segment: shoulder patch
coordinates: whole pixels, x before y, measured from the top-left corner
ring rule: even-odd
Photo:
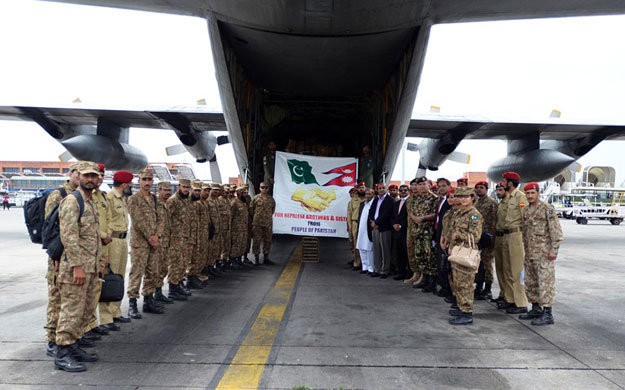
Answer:
[[[518,205],[523,208],[524,206],[525,208],[525,203],[523,202],[522,202]]]

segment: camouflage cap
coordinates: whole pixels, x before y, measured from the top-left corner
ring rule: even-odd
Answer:
[[[93,173],[99,175],[100,175],[100,170],[98,166],[95,162],[87,161],[80,161],[78,164],[78,172],[81,174],[86,174]]]
[[[154,178],[153,171],[150,169],[144,169],[138,172],[139,179],[148,178]]]
[[[241,187],[237,187],[236,190],[238,192],[247,191],[248,189],[248,188],[244,186],[239,186]]]
[[[171,190],[172,188],[171,183],[168,181],[163,181],[158,183],[158,188],[164,190]]]
[[[191,186],[193,190],[201,190],[202,188],[202,184],[201,180],[195,179],[191,181]]]
[[[210,189],[211,187],[212,186],[208,183],[202,183],[201,187],[203,191],[205,189]]]
[[[178,180],[180,186],[191,186],[191,181],[189,179],[185,179],[183,178]]]
[[[219,184],[213,183],[210,187],[211,190],[221,190],[221,186]]]
[[[70,164],[69,168],[69,172],[74,172],[72,171],[78,170],[78,162],[77,162]]]
[[[466,196],[475,195],[475,193],[474,188],[470,187],[458,187],[457,189],[456,187],[455,194],[457,196]]]

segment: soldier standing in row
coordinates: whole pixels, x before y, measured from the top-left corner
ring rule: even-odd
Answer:
[[[555,294],[555,269],[554,265],[563,236],[558,217],[553,207],[539,199],[539,185],[535,182],[530,182],[523,188],[530,206],[523,209],[523,233],[525,253],[525,286],[528,300],[532,303],[532,308],[528,313],[520,315],[519,319],[532,319],[532,325],[549,325],[554,323],[552,312]]]
[[[220,188],[219,184],[212,184],[210,190],[208,202],[210,221],[214,229],[213,237],[210,239],[209,260],[209,264],[208,271],[214,276],[220,276],[216,269],[216,264],[220,256],[222,249],[221,237],[222,223],[221,224],[222,218],[219,207],[218,199],[220,192]]]
[[[466,246],[472,243],[472,248],[476,249],[482,233],[482,218],[479,212],[473,206],[473,200],[475,196],[474,189],[467,187],[460,187],[455,190],[454,196],[457,200],[458,204],[453,215],[450,219],[450,226],[447,231],[447,235],[441,239],[441,247],[445,250],[450,250],[455,246]],[[465,325],[473,323],[473,306],[474,292],[473,286],[476,270],[455,264],[452,264],[452,268],[454,291],[456,297],[458,309],[451,309],[449,313],[453,318],[449,320],[450,324],[455,325]]]
[[[274,199],[269,193],[269,184],[264,182],[259,185],[261,193],[255,196],[252,201],[250,207],[250,212],[253,216],[252,226],[253,230],[253,253],[255,257],[255,264],[260,265],[259,258],[261,247],[261,241],[263,248],[263,264],[273,265],[274,263],[269,258],[269,254],[271,247],[273,222],[272,218],[275,211],[276,204]]]
[[[140,190],[128,198],[128,208],[131,219],[132,230],[130,243],[131,267],[128,286],[129,308],[129,317],[135,319],[142,319],[137,307],[137,300],[140,288],[143,280],[143,288],[141,292],[143,296],[143,313],[163,314],[164,310],[162,305],[153,299],[153,295],[156,288],[159,271],[159,237],[158,233],[156,196],[150,192],[153,184],[153,174],[151,170],[143,170],[139,172]]]
[[[46,333],[47,349],[46,353],[48,356],[55,357],[58,349],[56,342],[56,332],[60,309],[60,296],[57,283],[59,267],[59,262],[48,258],[48,266],[46,276],[48,291],[48,297],[45,329]],[[64,183],[62,187],[51,192],[47,197],[44,210],[44,218],[47,218],[62,201],[64,197],[73,192],[79,185],[78,163],[74,163],[70,165],[68,176],[69,180]]]
[[[186,262],[185,256],[187,243],[190,239],[189,213],[188,206],[191,183],[189,179],[179,179],[179,184],[177,192],[167,200],[167,208],[169,212],[171,234],[170,238],[169,259],[169,267],[168,274],[169,290],[168,297],[174,300],[186,300],[190,294],[182,285],[182,281],[184,277]]]
[[[480,213],[483,219],[483,231],[489,233],[493,238],[493,245],[482,250],[481,255],[481,262],[483,265],[483,281],[486,285],[482,290],[482,281],[478,281],[475,295],[478,300],[490,299],[492,295],[491,289],[494,278],[493,272],[494,254],[494,241],[496,234],[495,224],[496,225],[498,205],[496,201],[487,195],[488,185],[487,181],[480,181],[475,186],[475,193],[477,196],[477,201],[474,206]]]
[[[231,266],[227,261],[229,256],[230,248],[230,239],[231,217],[231,213],[230,204],[227,198],[227,187],[220,186],[220,196],[218,199],[218,206],[221,217],[221,227],[220,231],[221,235],[221,250],[219,260],[222,268],[230,268]]]
[[[95,309],[93,296],[95,295],[98,263],[101,243],[97,210],[92,198],[92,190],[96,188],[100,172],[96,163],[82,161],[77,165],[80,176],[80,183],[78,189],[65,197],[59,207],[59,222],[61,239],[64,249],[60,262],[57,282],[60,295],[60,312],[56,334],[56,343],[58,347],[55,359],[55,368],[70,372],[80,372],[86,369],[82,362],[92,362],[98,360],[97,354],[88,354],[78,346],[77,340],[82,334],[91,314]]]
[[[196,179],[191,182],[192,186],[189,205],[190,225],[190,242],[187,260],[186,272],[187,276],[187,282],[186,287],[189,289],[202,289],[203,285],[197,277],[201,273],[201,268],[198,269],[200,263],[204,261],[201,258],[200,229],[202,225],[202,210],[203,205],[201,202],[202,182]]]
[[[417,187],[417,194],[412,205],[412,209],[408,209],[408,217],[416,224],[415,239],[415,258],[416,264],[410,267],[415,272],[416,265],[416,272],[420,273],[423,277],[422,282],[413,286],[416,288],[422,288],[424,292],[434,292],[436,289],[436,260],[432,249],[433,225],[433,221],[435,217],[438,200],[437,196],[431,193],[429,189],[429,185],[426,177],[421,177],[416,179]]]
[[[128,253],[127,233],[128,229],[128,215],[127,202],[123,192],[131,185],[133,174],[127,171],[117,171],[113,176],[113,188],[106,196],[108,204],[107,215],[107,237],[112,238],[108,246],[108,266],[104,273],[111,272],[125,276],[126,272]],[[119,331],[120,327],[116,323],[127,323],[131,321],[130,318],[122,316],[121,307],[121,301],[115,302],[103,302],[98,304],[101,326],[110,331]]]
[[[210,195],[210,185],[202,182],[201,201],[202,225],[199,232],[200,236],[200,246],[201,254],[200,256],[201,260],[199,265],[198,263],[199,273],[197,277],[201,282],[202,286],[206,286],[209,279],[208,269],[210,262],[210,242],[211,220],[208,200]]]
[[[498,230],[496,221],[496,227],[494,251],[495,261],[495,270],[500,290],[497,298],[491,298],[491,302],[497,303],[505,301],[505,292],[508,287],[503,272],[503,231]],[[498,182],[495,188],[498,206],[506,195],[505,186],[504,182]]]
[[[169,213],[167,207],[167,201],[171,196],[172,190],[171,183],[167,181],[163,181],[158,183],[157,198],[157,220],[159,240],[159,245],[158,249],[159,255],[159,260],[158,275],[156,283],[156,289],[154,295],[155,300],[168,304],[174,303],[173,300],[165,296],[162,292],[162,288],[164,280],[167,275],[169,265],[168,254],[171,230],[170,228]]]
[[[412,277],[403,281],[407,284],[417,285],[422,281],[423,277],[418,270],[415,254],[415,241],[417,226],[415,222],[409,216],[410,212],[416,208],[415,199],[418,195],[417,179],[415,178],[410,183],[409,192],[411,193],[405,203],[406,210],[408,214],[406,233],[406,244],[409,267],[412,272]]]
[[[248,204],[244,202],[245,198],[245,187],[240,187],[236,189],[236,197],[232,199],[231,203],[232,217],[231,236],[230,257],[231,261],[241,266],[243,265],[241,257],[246,253],[248,215],[249,211]]]

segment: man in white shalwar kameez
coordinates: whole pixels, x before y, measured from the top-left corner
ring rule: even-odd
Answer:
[[[367,189],[365,193],[365,200],[362,207],[358,224],[358,232],[357,236],[356,249],[358,249],[361,257],[362,267],[362,273],[366,272],[370,274],[374,273],[373,249],[373,245],[368,232],[368,217],[371,204],[373,203],[374,193],[372,189]]]

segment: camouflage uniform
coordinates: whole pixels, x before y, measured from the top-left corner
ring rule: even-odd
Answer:
[[[502,261],[503,275],[506,284],[505,297],[506,302],[513,303],[518,307],[527,307],[527,300],[524,286],[521,280],[521,273],[523,272],[525,255],[524,250],[522,234],[522,210],[527,204],[527,200],[524,194],[517,189],[515,189],[503,199],[499,206],[498,211],[496,230],[504,235],[499,236],[502,240],[501,245],[496,248],[500,251]]]
[[[410,269],[413,273],[417,273],[418,271],[415,254],[416,254],[415,247],[417,225],[408,215],[407,219],[406,236],[406,242],[408,261]],[[405,202],[404,206],[408,214],[415,208],[415,199],[416,195],[411,193]]]
[[[246,198],[245,204],[248,208],[248,216],[247,237],[247,241],[246,254],[251,252],[252,248],[252,244],[253,232],[252,228],[253,216],[251,212],[250,213],[250,209],[252,198],[250,194],[246,192],[245,194],[245,198]]]
[[[189,199],[181,197],[179,192],[177,192],[167,200],[167,208],[169,212],[171,233],[170,237],[169,258],[169,264],[168,277],[169,283],[177,285],[181,282],[184,277],[186,264],[185,253],[185,248],[190,240],[189,210],[187,206]]]
[[[121,192],[117,188],[113,188],[106,196],[108,204],[107,213],[107,235],[112,236],[112,241],[106,246],[108,251],[110,269],[113,273],[122,275],[125,278],[128,254],[128,243],[126,237],[128,226],[128,212],[126,200]],[[103,302],[99,304],[100,324],[106,324],[113,323],[114,319],[122,316],[121,309],[121,301],[115,302]],[[104,273],[108,273],[107,269]]]
[[[273,223],[272,218],[276,206],[275,201],[272,196],[263,197],[260,193],[253,198],[250,207],[253,218],[253,254],[257,256],[260,254],[261,241],[263,242],[263,253],[266,257],[269,253],[271,248],[272,232]]]
[[[170,236],[171,232],[170,228],[169,213],[167,208],[167,204],[158,199],[157,200],[157,220],[159,239],[159,272],[156,284],[156,288],[162,288],[166,276],[167,276],[169,264],[169,255],[168,251],[170,242]]]
[[[435,254],[432,249],[433,221],[424,221],[414,226],[414,257],[410,267],[413,272],[419,272],[425,275],[436,276],[436,263]],[[413,209],[406,209],[409,213],[411,212],[418,216],[426,216],[435,213],[438,202],[438,197],[430,193],[423,196],[416,195],[411,205]]]
[[[207,205],[204,200],[201,199],[196,201],[192,201],[194,216],[196,216],[196,221],[194,229],[196,238],[195,243],[191,265],[190,265],[188,274],[191,276],[199,276],[206,263],[207,253],[206,253],[208,241],[208,232],[209,218]]]
[[[555,289],[555,271],[554,262],[548,259],[549,252],[557,255],[563,237],[561,227],[553,206],[539,200],[534,207],[526,207],[523,211],[523,233],[525,253],[525,284],[527,297],[530,302],[537,303],[543,307],[552,307],[554,303]]]
[[[46,341],[51,342],[55,342],[56,338],[56,332],[60,309],[60,296],[57,282],[58,276],[58,272],[52,259],[48,258],[48,269],[46,274],[46,278],[48,286],[48,298],[46,318],[46,324],[44,328],[46,331]],[[50,193],[46,200],[44,215],[47,218],[52,212],[56,206],[60,204],[63,198],[60,190],[57,189]],[[74,190],[68,181],[62,185],[66,196],[73,192]]]
[[[191,270],[197,269],[197,264],[200,260],[201,250],[199,242],[199,229],[201,222],[201,205],[200,200],[194,200],[190,198],[188,205],[189,222],[190,234],[190,238],[187,244],[187,254],[185,257],[187,262],[185,271],[188,275],[192,275]]]
[[[469,242],[469,236],[472,236],[473,242],[473,248],[476,249],[482,233],[482,218],[479,212],[476,208],[472,207],[468,209],[458,208],[452,217],[450,217],[450,224],[448,232],[448,243],[449,249],[459,245],[466,246]],[[476,270],[461,266],[452,263],[452,269],[454,285],[454,290],[457,301],[457,305],[462,312],[469,313],[473,313],[473,307],[474,289],[473,287]]]
[[[483,231],[490,233],[494,238],[496,234],[495,228],[497,216],[498,205],[496,201],[488,196],[481,197],[478,197],[475,207],[480,213],[483,219]],[[481,251],[481,260],[484,265],[484,282],[488,284],[492,284],[494,280],[493,270],[494,250],[494,245]]]
[[[213,225],[214,229],[214,233],[213,237],[210,241],[209,246],[209,255],[208,259],[209,261],[208,265],[214,265],[219,258],[222,250],[222,247],[220,239],[222,226],[221,225],[221,215],[219,211],[218,199],[213,199],[209,198],[207,201],[209,210],[210,221]]]
[[[230,258],[238,258],[246,254],[246,253],[248,222],[248,209],[247,205],[237,198],[234,198],[231,203],[232,216],[231,237]]]
[[[355,249],[356,244],[357,240],[358,228],[358,224],[360,205],[364,200],[364,198],[362,198],[357,195],[355,195],[348,204],[347,215],[348,222],[347,222],[350,226],[351,231],[350,235],[352,246],[352,250],[354,257],[354,267],[361,267],[361,261],[360,257],[359,250]]]
[[[77,199],[71,194],[64,198],[59,208],[60,235],[64,248],[60,263],[58,278],[61,305],[56,336],[56,345],[63,346],[74,344],[82,334],[91,315],[95,309],[95,301],[93,297],[96,290],[97,267],[101,246],[97,208],[92,200],[87,198],[83,190],[79,188],[84,200],[84,210],[82,216],[78,221],[80,209]],[[73,269],[78,266],[82,268],[86,276],[85,284],[80,285],[73,284]],[[99,168],[93,163],[95,169],[99,174]]]
[[[443,218],[442,224],[441,239],[444,237],[448,244],[448,252],[450,249],[449,243],[451,239],[451,234],[452,222],[454,219],[457,211],[457,207],[451,207],[445,214]],[[456,287],[454,283],[453,276],[453,272],[448,272],[447,276],[452,292],[455,297],[456,294]],[[450,263],[446,262],[446,266]]]
[[[92,194],[93,200],[96,205],[98,211],[100,230],[100,237],[103,238],[107,236],[107,231],[108,203],[105,198],[106,194],[98,189],[93,189]],[[109,245],[102,245],[99,259],[98,270],[104,269],[109,256],[108,251]],[[86,332],[94,328],[98,325],[97,320],[97,315],[95,308],[94,310],[90,317],[89,322],[84,332]],[[100,278],[96,278],[96,287],[94,307],[97,308],[99,301],[102,284]]]
[[[224,260],[228,258],[230,250],[230,236],[231,214],[230,204],[228,200],[222,197],[218,198],[218,206],[221,217],[221,246],[220,259]]]
[[[131,219],[131,231],[130,244],[131,268],[129,277],[128,290],[127,294],[130,299],[134,299],[138,298],[142,280],[143,278],[143,288],[141,292],[143,296],[152,296],[156,288],[159,272],[159,249],[151,246],[148,241],[153,236],[158,233],[157,220],[157,212],[155,196],[150,193],[147,198],[139,191],[128,198],[128,208]]]

